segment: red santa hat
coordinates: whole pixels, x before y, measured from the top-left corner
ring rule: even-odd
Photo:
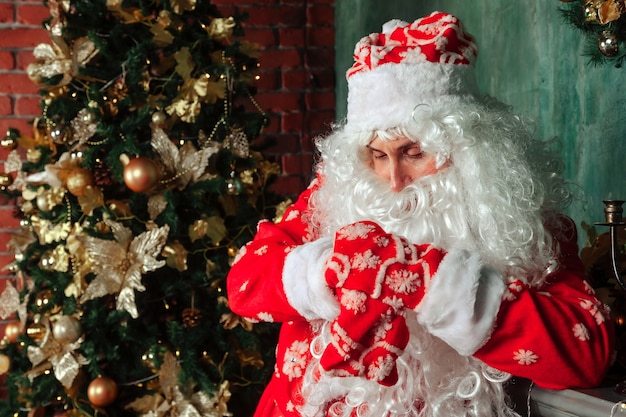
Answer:
[[[421,105],[450,107],[460,102],[474,100],[478,92],[475,79],[473,63],[477,55],[477,48],[473,37],[465,32],[459,19],[447,13],[434,12],[409,24],[400,20],[392,20],[384,24],[382,33],[375,33],[363,38],[356,44],[354,53],[355,63],[347,72],[348,87],[347,128],[358,131],[381,129],[406,125],[414,116],[414,110]]]

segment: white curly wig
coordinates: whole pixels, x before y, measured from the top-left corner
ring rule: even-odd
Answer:
[[[387,231],[397,233],[416,243],[433,243],[445,249],[460,248],[479,253],[485,262],[530,284],[539,284],[554,263],[557,255],[553,242],[553,233],[572,233],[560,224],[558,215],[571,203],[572,194],[563,178],[564,164],[557,154],[557,140],[543,141],[537,139],[528,122],[513,113],[510,107],[486,95],[479,101],[455,104],[453,108],[440,105],[420,105],[413,110],[411,119],[403,125],[388,130],[360,132],[351,131],[348,126],[338,126],[329,136],[317,139],[320,161],[317,168],[324,185],[311,198],[313,221],[324,236],[333,236],[336,230],[346,224],[361,220],[373,220],[382,225]],[[451,162],[437,173],[414,182],[400,192],[391,191],[388,184],[369,167],[369,156],[366,146],[376,137],[386,140],[406,137],[420,144],[424,151],[435,155],[438,167]],[[519,277],[521,267],[525,276]]]

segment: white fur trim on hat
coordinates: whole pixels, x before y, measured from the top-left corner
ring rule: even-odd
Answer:
[[[436,12],[410,23],[395,19],[383,24],[382,33],[373,33],[363,38],[355,45],[353,66],[346,72],[348,83],[348,104],[346,129],[356,132],[407,126],[412,120],[414,111],[419,105],[428,105],[434,108],[448,108],[458,103],[473,100],[478,93],[473,66],[477,53],[477,47],[473,37],[465,31],[461,22],[457,17],[444,12]]]
[[[369,71],[354,74],[348,79],[347,128],[356,131],[369,131],[404,126],[411,122],[415,108],[424,104],[435,107],[442,106],[452,106],[457,103],[474,101],[478,91],[473,66],[424,62],[423,63],[399,64],[390,63],[375,68]]]

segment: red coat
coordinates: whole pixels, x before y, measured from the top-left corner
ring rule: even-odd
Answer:
[[[528,287],[519,281],[494,286],[492,297],[498,297],[492,320],[482,323],[483,329],[471,328],[465,333],[451,332],[426,319],[426,327],[433,326],[432,333],[448,343],[462,354],[470,354],[496,369],[534,381],[538,386],[550,389],[560,389],[576,387],[591,387],[600,383],[609,365],[613,352],[612,326],[607,309],[595,296],[592,288],[584,279],[583,266],[578,256],[576,236],[560,243],[561,251],[560,265],[541,288]],[[277,362],[275,372],[257,408],[256,417],[283,416],[298,416],[295,407],[303,402],[300,394],[301,378],[310,358],[310,343],[323,319],[315,320],[316,314],[304,308],[297,292],[314,292],[313,308],[319,307],[318,316],[332,316],[332,302],[327,309],[318,301],[333,297],[333,293],[321,284],[299,282],[290,276],[292,272],[299,276],[307,273],[299,270],[297,259],[286,271],[285,264],[289,254],[297,248],[319,239],[307,220],[308,199],[317,185],[313,183],[286,212],[279,223],[261,222],[254,240],[242,249],[228,276],[227,285],[230,306],[233,312],[254,321],[271,321],[283,323],[277,348]],[[423,302],[425,311],[435,304],[464,304],[457,298],[455,303]],[[429,312],[418,310],[418,315],[429,316]],[[464,341],[464,337],[475,340]],[[433,287],[432,292],[440,291]]]

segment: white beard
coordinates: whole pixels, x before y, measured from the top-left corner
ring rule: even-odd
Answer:
[[[364,168],[356,177],[356,182],[352,183],[337,184],[343,191],[332,190],[332,185],[324,184],[320,190],[319,203],[323,205],[320,221],[321,232],[327,236],[333,236],[336,231],[343,226],[357,221],[368,220],[376,222],[387,232],[397,234],[406,238],[413,243],[431,243],[446,249],[453,247],[476,250],[477,244],[470,231],[465,212],[464,200],[456,184],[460,183],[455,170],[446,168],[437,173],[416,181],[399,192],[391,191],[389,184],[368,168]],[[316,210],[320,210],[319,204]]]
[[[461,356],[444,342],[433,336],[419,324],[411,311],[406,319],[410,330],[410,342],[398,360],[399,382],[390,388],[362,378],[334,377],[320,370],[319,355],[315,355],[306,372],[303,394],[307,401],[303,409],[298,410],[302,415],[314,417],[326,416],[347,417],[353,415],[385,417],[436,417],[490,415],[502,417],[518,416],[508,406],[503,387],[509,376],[493,369],[471,356]],[[432,243],[445,249],[456,248],[475,250],[479,245],[470,230],[464,196],[455,184],[461,184],[457,171],[449,168],[415,182],[399,192],[391,191],[389,185],[369,168],[358,169],[353,180],[343,181],[339,175],[326,176],[326,181],[312,198],[314,222],[319,226],[322,235],[332,237],[340,227],[362,220],[374,221],[386,231],[402,236],[414,243]],[[331,341],[327,323],[321,327],[317,342],[324,348]]]

